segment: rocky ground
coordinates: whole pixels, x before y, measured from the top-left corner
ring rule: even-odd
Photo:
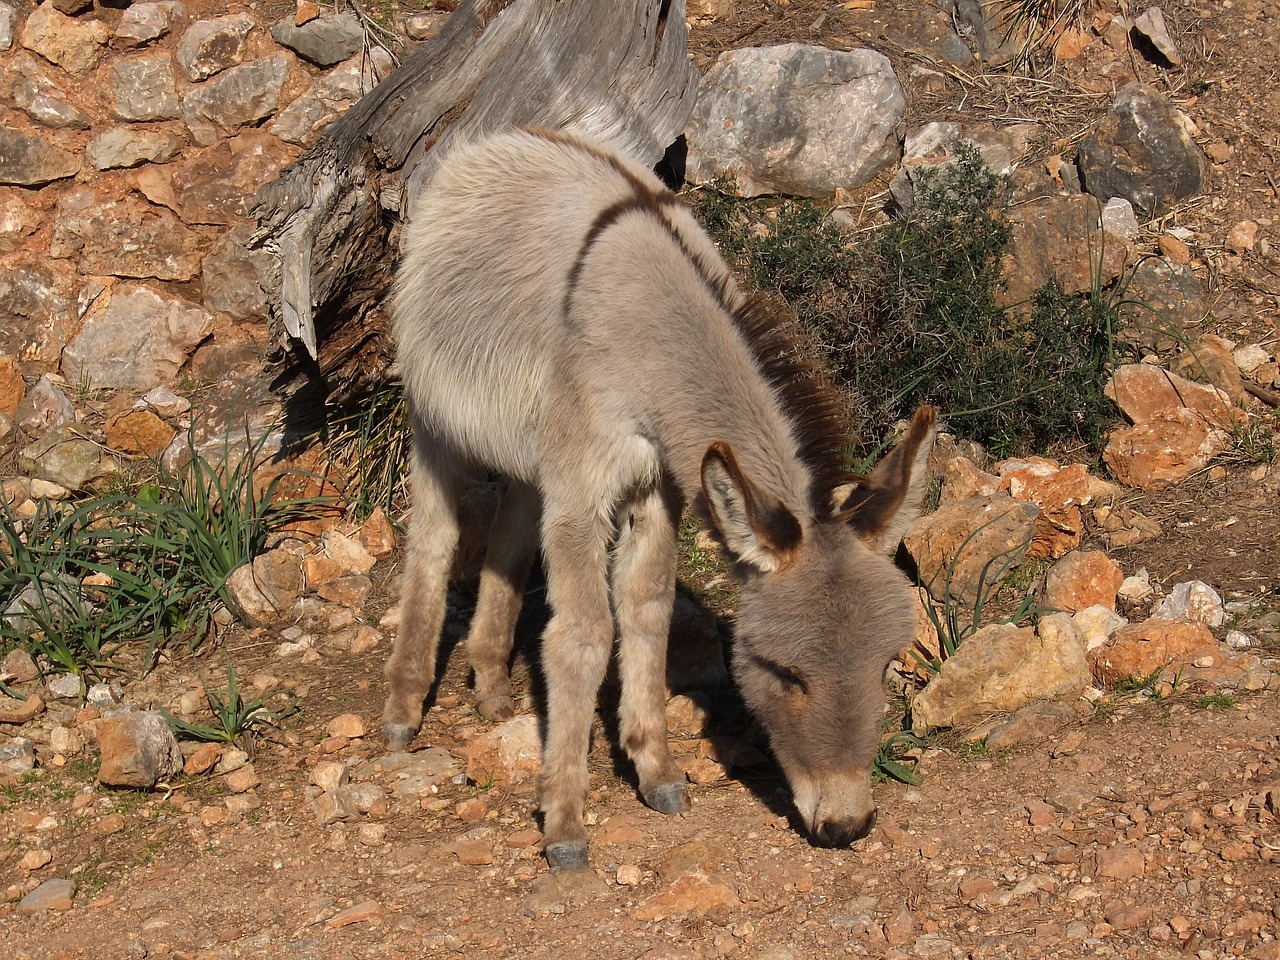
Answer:
[[[959,733],[933,733],[916,752],[920,785],[878,784],[879,825],[851,851],[812,848],[794,827],[784,781],[758,749],[731,693],[705,687],[673,700],[668,715],[678,756],[694,783],[692,813],[667,819],[642,806],[604,718],[593,741],[591,813],[595,884],[565,889],[547,877],[528,774],[535,756],[538,679],[530,664],[541,611],[528,611],[517,666],[524,718],[497,732],[474,713],[461,651],[454,651],[412,755],[386,758],[378,746],[382,667],[394,629],[398,554],[379,522],[283,550],[310,585],[294,616],[222,638],[249,699],[290,689],[300,710],[275,729],[258,727],[251,752],[184,743],[185,773],[164,777],[154,790],[107,787],[102,761],[117,757],[103,709],[112,691],[63,689],[8,675],[47,704],[34,719],[8,715],[0,805],[4,933],[13,956],[336,957],[796,957],[847,954],[902,957],[1171,956],[1280,958],[1280,701],[1273,667],[1280,652],[1280,493],[1274,459],[1229,452],[1165,489],[1103,491],[1075,515],[1080,553],[1105,554],[1115,566],[1080,588],[1112,604],[1121,579],[1146,568],[1155,596],[1117,604],[1136,620],[1181,582],[1210,583],[1227,605],[1173,664],[1134,689],[1094,682],[1039,730],[982,743]],[[950,25],[973,46],[981,37],[922,1],[748,3],[704,5],[717,15],[692,28],[695,62],[705,72],[723,49],[791,40],[883,50],[904,82],[908,125],[934,120],[1042,123],[1039,155],[1072,157],[1119,87],[1134,76],[1156,86],[1190,115],[1207,158],[1205,190],[1143,228],[1133,245],[1192,271],[1210,314],[1193,329],[1276,352],[1280,298],[1274,231],[1280,114],[1273,74],[1280,7],[1264,0],[1164,5],[1182,64],[1157,64],[1110,37],[1105,17],[1061,37],[1035,83],[948,60]],[[191,721],[210,722],[195,661],[178,653],[122,690],[130,704],[163,704]],[[53,238],[22,211],[54,207],[10,190],[6,237],[31,247]],[[889,173],[842,198],[855,225],[885,204]],[[182,302],[198,299],[192,263],[152,256],[140,273],[156,277],[174,263]],[[173,309],[133,290],[120,301],[116,327]],[[171,204],[207,241],[217,232],[199,216],[194,174]],[[968,494],[1003,478],[958,466],[947,479]],[[714,639],[714,625],[683,604],[685,633]],[[457,592],[447,639],[463,636],[470,598]],[[72,302],[79,283],[58,259],[52,286]],[[205,683],[226,689],[225,662],[205,656]],[[221,161],[252,182],[251,151]],[[193,16],[223,14],[227,5],[189,3]],[[185,131],[159,125],[202,143],[200,118]],[[256,341],[232,332],[222,353]],[[25,278],[43,265],[19,250]],[[1229,630],[1249,636],[1252,646],[1228,645]],[[1270,416],[1265,402],[1252,401],[1256,424]],[[253,54],[272,58],[256,32]]]

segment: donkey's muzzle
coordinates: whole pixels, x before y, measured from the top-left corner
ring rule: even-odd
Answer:
[[[823,821],[816,825],[815,838],[822,845],[832,847],[847,847],[867,835],[875,824],[877,810],[873,809],[865,817]]]

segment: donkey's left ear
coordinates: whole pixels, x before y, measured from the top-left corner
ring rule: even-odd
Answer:
[[[888,552],[895,549],[910,523],[919,516],[928,485],[927,464],[933,446],[937,413],[933,407],[923,406],[917,410],[906,434],[880,462],[866,479],[850,488],[841,488],[836,491],[835,513],[845,519],[868,545],[879,552]]]

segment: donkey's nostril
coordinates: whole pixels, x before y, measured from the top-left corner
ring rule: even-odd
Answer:
[[[819,842],[834,847],[845,847],[866,836],[874,825],[877,813],[874,809],[864,817],[824,821],[818,824],[815,833]]]

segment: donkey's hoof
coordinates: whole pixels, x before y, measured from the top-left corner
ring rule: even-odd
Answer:
[[[547,844],[544,852],[550,868],[554,872],[578,870],[586,870],[588,866],[588,845],[586,840],[568,840],[551,842]]]
[[[513,699],[508,696],[499,696],[478,700],[477,705],[477,710],[484,719],[493,722],[499,722],[511,719],[515,716],[515,708]]]
[[[388,723],[384,725],[383,731],[384,737],[384,745],[387,752],[404,752],[417,734],[417,728],[407,724]]]
[[[667,815],[685,813],[692,809],[685,783],[679,782],[661,784],[652,788],[643,795],[646,804],[657,811]]]

